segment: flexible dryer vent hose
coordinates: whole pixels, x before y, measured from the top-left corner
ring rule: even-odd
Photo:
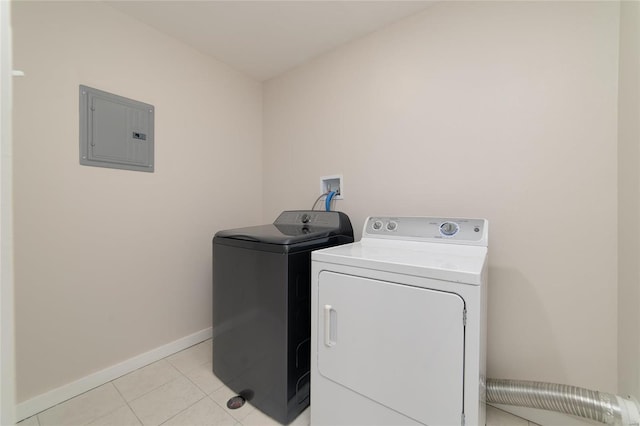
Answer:
[[[487,393],[487,403],[491,403],[527,407],[559,412],[593,420],[604,424],[619,425],[640,425],[640,407],[637,401],[626,399],[619,396],[568,385],[539,382],[497,379],[487,379],[486,387]]]

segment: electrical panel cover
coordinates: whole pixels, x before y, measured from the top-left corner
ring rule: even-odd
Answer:
[[[154,109],[153,105],[148,104],[85,86],[80,84],[80,164],[84,165],[149,172],[154,172]]]

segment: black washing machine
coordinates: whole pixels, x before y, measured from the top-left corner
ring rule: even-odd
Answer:
[[[300,414],[309,404],[310,374],[310,294],[311,252],[318,249],[353,242],[353,230],[348,216],[340,212],[328,211],[283,211],[273,224],[221,231],[216,233],[213,242],[213,372],[226,385],[264,413],[281,423],[288,424]]]

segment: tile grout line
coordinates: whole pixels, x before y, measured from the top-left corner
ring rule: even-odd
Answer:
[[[158,425],[159,426],[161,426],[165,424],[177,416],[181,414],[192,407],[197,404],[201,401],[208,397],[206,394],[204,396],[192,404],[188,406],[182,410],[175,414],[170,417]]]
[[[131,372],[117,378],[111,381],[111,382],[121,395],[127,404],[136,400],[158,389],[166,384],[174,381],[177,377],[170,380],[157,386],[150,390],[145,392],[142,394],[137,396],[129,401],[125,398],[119,390],[115,382],[115,381],[141,370],[152,365],[166,360],[165,358],[159,360],[145,366],[139,368]],[[175,370],[178,374],[182,374],[174,365],[167,361],[167,364]]]
[[[194,385],[196,388],[202,392],[204,396],[182,410],[172,416],[163,422],[158,426],[161,426],[190,408],[204,399],[208,397],[207,392],[202,389],[195,383],[184,373],[177,368],[167,357],[165,359],[171,367],[175,369],[182,376],[187,379],[187,381]],[[206,364],[205,362],[197,365],[200,366]]]
[[[128,401],[124,400],[129,404],[129,402],[133,403],[134,402],[155,391],[156,391],[162,387],[181,379],[182,377],[178,376],[158,386],[147,392],[136,397],[130,401]]]
[[[140,424],[144,426],[144,422],[140,419],[134,409],[129,404],[155,391],[168,384],[184,378],[203,394],[203,396],[192,404],[160,423],[162,425],[191,407],[205,398],[208,397],[207,393],[196,384],[184,373],[173,364],[169,359],[170,357],[179,353],[168,356],[155,362],[167,361],[166,362],[169,366],[179,374],[176,377],[138,396],[130,401],[125,401],[129,406],[136,417],[140,422]],[[197,365],[200,366],[207,363],[207,361]],[[194,345],[189,348],[185,349],[185,351],[193,347],[198,345]]]
[[[205,394],[205,396],[210,396],[210,392],[208,394],[206,390],[201,387],[185,373],[182,373],[189,381]],[[221,382],[222,384],[212,392],[211,393],[213,393],[225,385]],[[200,367],[208,363],[210,361],[206,361],[198,365],[198,367]]]
[[[35,417],[38,424],[38,426],[42,426],[39,416],[44,413],[56,407],[74,400],[88,393],[101,387],[111,383],[112,382],[107,382],[103,384],[95,387],[79,394],[43,410],[30,417]],[[102,416],[97,417],[93,418],[87,423],[84,424],[87,425],[92,422],[114,412],[118,409],[122,407],[121,405],[113,410]],[[113,386],[119,394],[119,392],[114,384]],[[123,397],[123,399],[126,404],[126,399],[125,401]]]
[[[121,396],[125,402],[126,405],[134,415],[140,424],[140,425],[144,425],[142,421],[138,416],[137,414],[130,405],[129,403],[124,396],[117,387],[114,382],[113,385]]]
[[[116,391],[121,397],[124,403],[123,405],[119,406],[108,412],[102,415],[91,419],[85,423],[84,424],[84,425],[88,425],[93,422],[109,415],[113,413],[127,404],[126,401],[117,388],[112,382],[108,382],[103,385],[100,386],[104,386],[108,384],[111,384]]]
[[[143,394],[130,401],[132,403],[155,391],[156,391],[162,387],[179,380],[183,378],[185,378],[180,371],[181,376],[176,377],[166,382],[150,391]],[[144,422],[140,419],[135,411],[131,405],[130,406],[128,401],[127,403],[136,417],[140,422],[141,425],[146,426]],[[159,426],[169,420],[169,418],[158,425],[156,426]],[[199,387],[198,390],[200,390]]]
[[[227,410],[215,400],[213,399],[211,395],[220,389],[226,386],[225,384],[221,382],[221,385],[210,393],[208,393],[203,389],[196,383],[185,373],[179,372],[182,374],[195,386],[205,394],[204,398],[200,399],[198,402],[205,398],[207,398],[220,408],[232,418],[237,424],[243,425],[242,421],[235,416],[231,413],[227,412]],[[206,361],[199,364],[198,363],[198,367],[206,364],[210,361]],[[256,408],[252,406],[252,408]]]

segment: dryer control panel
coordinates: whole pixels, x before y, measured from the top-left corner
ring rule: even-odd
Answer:
[[[363,238],[373,238],[426,241],[457,244],[478,245],[487,246],[488,223],[485,219],[427,217],[393,217],[373,216],[366,219],[363,231]]]

